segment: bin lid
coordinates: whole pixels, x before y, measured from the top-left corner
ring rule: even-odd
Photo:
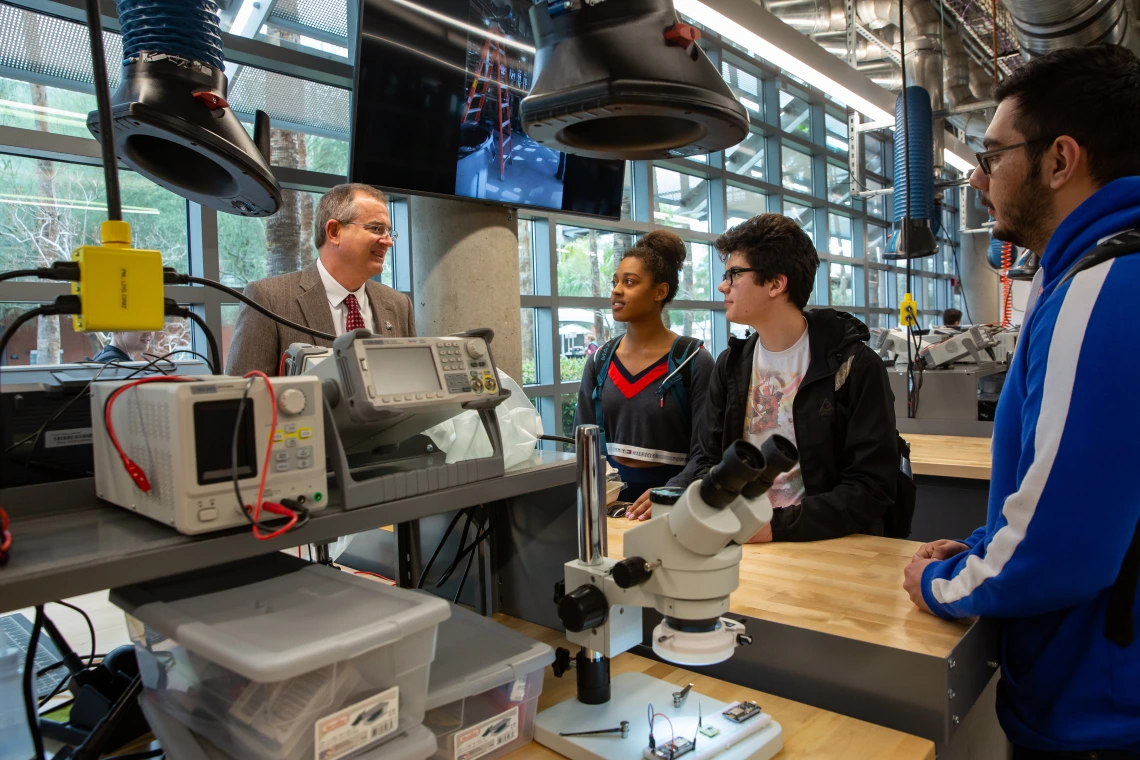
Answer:
[[[449,617],[449,606],[445,600],[382,584],[276,552],[270,555],[113,590],[110,601],[158,632],[187,649],[253,681],[265,683],[282,680],[349,659],[431,629]]]
[[[439,626],[437,637],[436,656],[431,668],[426,708],[430,710],[509,683],[544,668],[554,661],[554,653],[551,647],[459,606],[452,604],[450,618]]]

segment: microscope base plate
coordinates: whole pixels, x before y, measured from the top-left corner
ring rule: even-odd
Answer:
[[[715,737],[697,735],[697,749],[684,755],[684,760],[700,760],[715,757],[719,760],[769,760],[782,749],[782,728],[769,715],[762,713],[739,725],[723,717],[721,713],[734,704],[713,699],[692,690],[679,708],[674,708],[672,694],[684,687],[639,673],[624,673],[613,678],[611,684],[611,701],[601,705],[585,705],[572,698],[539,713],[536,720],[535,741],[572,760],[640,760],[647,757],[649,729],[646,712],[649,704],[670,719],[677,738],[692,740],[697,733],[698,709],[704,726],[714,726],[720,731]],[[562,737],[559,732],[577,732],[619,726],[622,720],[630,722],[629,736],[623,739],[618,735]],[[668,721],[658,718],[655,724],[655,735],[658,747],[672,739]]]

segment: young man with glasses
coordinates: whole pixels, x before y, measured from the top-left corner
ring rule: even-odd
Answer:
[[[805,311],[820,261],[811,240],[793,220],[778,214],[761,214],[727,231],[714,243],[727,269],[719,289],[724,296],[728,321],[749,326],[753,332],[746,340],[730,336],[728,349],[718,357],[710,382],[700,440],[702,473],[720,461],[724,448],[742,437],[757,445],[778,433],[796,442],[801,457],[797,467],[776,479],[768,494],[775,510],[772,522],[753,537],[752,541],[806,541],[839,537],[855,533],[883,535],[885,514],[894,502],[900,463],[892,395],[885,367],[866,343],[870,331],[852,315],[824,308]]]
[[[1134,637],[1140,606],[1136,591],[1140,565],[1140,493],[1135,478],[1139,408],[1136,391],[1140,355],[1119,339],[1140,283],[1140,162],[1136,125],[1140,123],[1140,60],[1124,46],[1094,46],[1062,50],[1027,62],[994,90],[997,109],[971,182],[994,218],[993,236],[1041,254],[1040,274],[997,409],[992,444],[993,459],[987,523],[964,540],[939,540],[922,546],[904,573],[904,587],[918,608],[946,618],[988,617],[999,620],[1003,639],[997,711],[1017,760],[1056,758],[1140,759],[1140,642]]]
[[[357,182],[333,187],[320,200],[314,218],[314,244],[319,254],[318,259],[304,269],[249,283],[244,294],[276,314],[319,331],[339,335],[352,329],[366,328],[378,335],[392,337],[414,337],[414,308],[408,297],[374,279],[382,273],[386,258],[398,234],[392,227],[387,198],[380,190]],[[227,360],[226,373],[239,376],[254,369],[276,376],[283,352],[294,342],[328,346],[332,343],[281,325],[242,304],[234,329]]]

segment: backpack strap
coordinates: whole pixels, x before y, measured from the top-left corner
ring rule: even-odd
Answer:
[[[598,427],[601,435],[601,443],[604,457],[606,453],[606,444],[602,403],[602,389],[615,353],[622,335],[607,342],[595,352],[592,358],[595,369],[595,385],[592,396],[595,414],[595,423]]]
[[[703,346],[703,341],[687,336],[679,336],[674,342],[667,359],[668,372],[657,391],[663,407],[665,393],[670,391],[684,416],[687,430],[691,425],[692,361]]]
[[[1105,637],[1122,648],[1130,646],[1135,639],[1135,622],[1133,614],[1140,578],[1140,523],[1138,523],[1117,577],[1110,589],[1105,624]],[[1140,252],[1140,231],[1132,228],[1099,241],[1097,246],[1086,253],[1069,268],[1058,283],[1057,288],[1075,277],[1081,272],[1111,260]]]
[[[1058,283],[1058,288],[1081,272],[1105,262],[1123,256],[1140,252],[1140,230],[1133,229],[1122,232],[1100,241],[1096,247],[1086,253],[1069,268]]]

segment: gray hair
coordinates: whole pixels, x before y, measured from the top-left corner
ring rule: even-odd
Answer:
[[[388,198],[383,192],[373,186],[361,183],[345,183],[332,187],[320,200],[315,214],[313,234],[314,244],[318,251],[326,242],[326,228],[328,220],[335,220],[341,223],[351,222],[357,213],[355,200],[358,194],[381,202],[388,206]]]

